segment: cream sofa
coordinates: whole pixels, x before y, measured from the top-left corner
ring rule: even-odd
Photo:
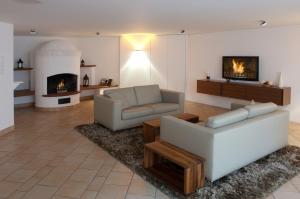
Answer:
[[[277,106],[272,103],[249,105],[244,107],[224,114],[209,118],[207,124],[195,124],[184,121],[171,116],[162,117],[161,122],[161,127],[160,138],[165,141],[205,158],[205,177],[211,181],[214,181],[281,148],[288,144],[288,132],[289,112],[278,110]]]
[[[151,85],[147,86],[140,86],[125,88],[105,90],[103,95],[95,96],[94,101],[94,116],[95,122],[99,123],[108,128],[114,131],[133,127],[141,125],[144,121],[152,119],[157,118],[164,115],[175,114],[183,112],[184,104],[184,93],[160,89],[158,85]]]

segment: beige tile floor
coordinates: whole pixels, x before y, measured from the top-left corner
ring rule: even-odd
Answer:
[[[135,174],[96,145],[79,134],[73,127],[80,124],[89,123],[93,121],[93,101],[84,101],[75,109],[59,112],[43,112],[37,111],[32,108],[21,109],[17,110],[15,119],[16,127],[15,131],[4,136],[0,137],[0,199],[4,198],[15,199],[69,199],[73,198],[92,199],[116,199],[120,198],[135,199],[166,199],[168,197]],[[270,196],[271,199],[294,198],[300,198],[300,176],[294,178]],[[217,114],[227,110],[204,105],[186,102],[186,112],[198,114],[203,121],[209,116]],[[291,144],[300,146],[300,125],[291,123],[289,140]]]

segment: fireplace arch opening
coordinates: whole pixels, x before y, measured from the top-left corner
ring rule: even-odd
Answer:
[[[61,73],[63,74],[58,74],[47,77],[47,94],[51,94],[69,92],[76,92],[77,90],[77,82],[78,76],[74,74],[68,73]]]

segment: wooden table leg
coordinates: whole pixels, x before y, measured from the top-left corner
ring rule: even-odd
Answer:
[[[143,131],[144,141],[147,142],[153,142],[155,141],[155,137],[158,133],[159,135],[159,129],[154,128],[146,124],[144,124],[143,127]]]
[[[149,168],[153,166],[154,162],[154,156],[153,152],[145,147],[144,150],[144,168]]]
[[[205,180],[204,169],[204,165],[205,164],[201,163],[197,165],[196,168],[197,183],[197,187],[195,188],[202,188],[204,186]]]
[[[195,191],[195,187],[193,183],[194,182],[193,169],[189,168],[186,168],[184,171],[184,194],[189,194],[194,192]]]

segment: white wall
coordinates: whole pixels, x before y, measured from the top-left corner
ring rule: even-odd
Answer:
[[[0,87],[1,91],[0,102],[0,131],[14,125],[14,118],[13,95],[13,24],[0,23]]]
[[[88,75],[90,78],[90,84],[98,84],[101,78],[111,78],[114,80],[114,84],[119,84],[119,37],[51,37],[26,36],[14,36],[14,58],[15,64],[19,57],[23,59],[25,68],[26,66],[34,67],[34,64],[31,63],[32,52],[43,44],[43,43],[57,39],[62,39],[67,40],[74,44],[82,53],[83,58],[86,64],[92,64],[98,66],[95,68],[85,68],[81,69],[81,75],[89,74]],[[14,76],[15,80],[25,81],[25,83],[20,85],[17,89],[25,89],[29,88],[28,81],[28,72],[17,72]],[[15,104],[29,103],[33,101],[33,97],[19,97],[15,99]],[[31,81],[31,89],[34,90],[34,78]]]
[[[282,72],[284,86],[290,86],[292,89],[292,101],[291,105],[287,107],[291,112],[291,121],[300,122],[300,35],[300,26],[290,26],[292,27],[269,28],[254,30],[233,31],[199,35],[191,35],[188,37],[187,62],[187,91],[186,96],[188,100],[199,102],[222,107],[229,107],[230,102],[237,100],[226,98],[212,96],[196,93],[196,80],[204,78],[206,72],[210,72],[212,79],[221,79],[222,75],[222,56],[229,55],[252,55],[260,57],[260,80],[269,80],[276,82],[278,72]]]
[[[187,40],[186,36],[178,35],[169,35],[167,36],[159,36],[153,39],[150,44],[151,46],[151,58],[150,56],[151,64],[151,79],[153,83],[157,83],[163,88],[171,90],[175,90],[185,92],[185,81],[186,59],[186,40]]]
[[[181,91],[185,90],[186,47],[186,36],[182,35],[169,35],[167,36],[153,36],[145,45],[142,51],[135,51],[134,46],[125,37],[121,37],[120,42],[120,84],[122,87],[152,84],[159,84],[161,88]],[[137,42],[144,39],[137,38],[143,36],[134,36]]]

